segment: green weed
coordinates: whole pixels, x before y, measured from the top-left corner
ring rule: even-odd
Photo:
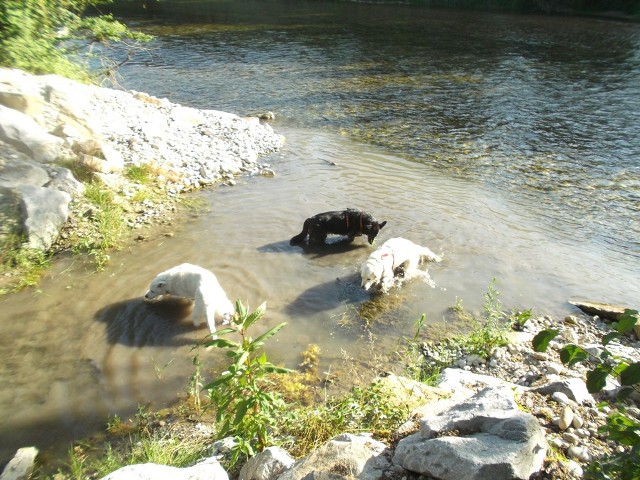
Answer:
[[[222,374],[204,387],[209,393],[212,408],[216,410],[216,419],[219,424],[219,436],[233,435],[236,442],[229,459],[231,469],[243,457],[249,457],[270,445],[270,426],[276,423],[285,406],[280,394],[269,389],[269,375],[273,374],[290,373],[288,369],[276,366],[268,362],[265,352],[259,353],[265,342],[280,331],[287,323],[281,323],[254,339],[248,334],[251,327],[262,318],[266,310],[266,303],[251,312],[238,300],[235,305],[236,314],[229,327],[216,331],[217,337],[206,343],[205,347],[225,349],[231,362]],[[238,341],[221,338],[232,334],[238,337]]]

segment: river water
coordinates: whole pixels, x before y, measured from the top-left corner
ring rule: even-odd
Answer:
[[[566,300],[585,299],[639,306],[640,279],[640,25],[600,20],[466,13],[401,6],[271,1],[267,2],[192,2],[174,11],[157,11],[151,19],[132,15],[125,20],[157,36],[147,50],[121,69],[120,85],[189,106],[227,111],[243,115],[275,111],[274,129],[288,138],[283,150],[264,159],[276,172],[275,177],[241,177],[235,187],[218,187],[198,194],[201,211],[175,220],[169,236],[149,235],[150,240],[113,254],[110,266],[104,272],[92,272],[79,257],[62,258],[39,287],[1,299],[0,346],[0,462],[21,446],[34,444],[46,450],[100,429],[109,415],[131,416],[139,405],[165,406],[184,394],[193,366],[192,346],[208,332],[190,326],[190,307],[178,302],[147,305],[140,299],[155,273],[186,261],[214,270],[230,297],[255,307],[266,299],[268,310],[260,331],[283,321],[289,323],[266,349],[271,360],[294,368],[310,343],[321,347],[321,371],[335,373],[337,383],[346,388],[358,378],[345,372],[355,364],[371,369],[388,367],[383,358],[394,351],[403,336],[413,336],[416,321],[422,314],[441,332],[455,332],[458,326],[447,311],[459,301],[472,313],[482,310],[483,295],[493,278],[504,308],[533,308],[534,313],[562,316],[575,311]],[[427,266],[435,287],[423,281],[409,282],[372,307],[369,296],[359,288],[359,266],[372,250],[363,239],[321,250],[305,250],[287,244],[308,215],[345,207],[361,208],[388,222],[376,242],[403,235],[443,255],[443,262]],[[220,364],[215,352],[200,353],[206,371]]]

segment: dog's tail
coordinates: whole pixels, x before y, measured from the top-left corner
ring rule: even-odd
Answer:
[[[291,238],[290,243],[290,245],[294,245],[303,243],[305,240],[308,233],[309,225],[309,219],[306,219],[303,225],[303,228],[301,233]]]

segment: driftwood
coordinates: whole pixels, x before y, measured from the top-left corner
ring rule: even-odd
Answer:
[[[621,316],[628,307],[604,303],[594,302],[587,302],[569,301],[569,303],[577,307],[589,315],[598,315],[600,318],[612,321],[618,321]]]

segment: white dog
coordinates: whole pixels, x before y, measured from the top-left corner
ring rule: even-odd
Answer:
[[[388,239],[382,246],[373,252],[361,266],[362,287],[367,290],[374,286],[378,287],[385,294],[393,284],[395,275],[401,267],[406,278],[413,276],[418,272],[418,266],[424,261],[440,262],[441,258],[428,249],[403,238]]]
[[[170,295],[194,300],[193,319],[194,326],[199,327],[203,315],[212,334],[216,332],[215,317],[221,319],[223,323],[228,323],[234,315],[235,310],[233,304],[228,298],[214,274],[210,271],[196,265],[185,263],[158,274],[152,282],[145,296],[145,300],[151,300],[164,295]]]

